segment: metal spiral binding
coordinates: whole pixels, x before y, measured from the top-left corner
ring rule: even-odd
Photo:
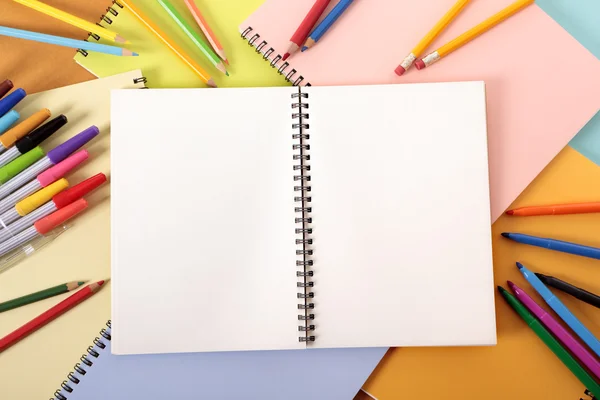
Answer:
[[[63,393],[64,392],[71,394],[74,389],[74,385],[78,385],[82,380],[75,375],[76,373],[83,377],[87,372],[88,368],[93,366],[94,361],[91,361],[90,356],[97,359],[100,355],[100,351],[104,350],[107,346],[105,341],[111,341],[111,321],[109,320],[106,324],[109,329],[103,328],[100,332],[100,337],[96,337],[93,341],[93,345],[88,347],[86,351],[87,354],[83,354],[80,359],[82,363],[78,363],[74,366],[74,370],[67,375],[67,380],[65,380],[61,383],[61,387],[56,390],[53,397],[49,400],[69,400]]]
[[[100,15],[100,21],[95,24],[99,26],[104,27],[99,23],[103,21],[110,25],[113,21],[114,17],[118,16],[119,12],[125,7],[117,1],[113,0],[113,6],[107,8],[105,14]],[[99,36],[95,34],[90,32],[87,41],[91,37],[97,41],[101,40]],[[81,49],[76,50],[85,57],[87,57],[89,53],[85,50]],[[119,8],[117,10],[115,6]]]
[[[310,279],[313,275],[312,267],[313,263],[312,257],[313,253],[312,246],[313,241],[311,237],[312,231],[311,207],[310,186],[311,177],[309,133],[310,126],[308,122],[309,116],[308,93],[302,93],[300,87],[297,93],[292,94],[292,129],[298,131],[291,136],[294,140],[293,149],[298,151],[292,157],[299,163],[292,167],[296,173],[293,178],[296,183],[294,187],[295,194],[294,200],[299,206],[294,208],[298,216],[295,219],[296,226],[295,232],[298,236],[295,243],[299,246],[296,251],[297,258],[296,265],[299,269],[296,274],[298,279],[297,286],[299,290],[297,298],[303,300],[297,306],[301,312],[297,319],[303,323],[297,328],[300,333],[299,342],[314,342],[316,337],[310,333],[315,331],[315,326],[311,323],[316,316],[309,311],[315,308],[311,300],[315,295],[312,289],[315,283]]]
[[[253,27],[248,27],[241,33],[241,37],[246,40],[250,46],[254,47],[256,52],[262,55],[263,59],[269,62],[272,68],[277,68],[278,73],[295,86],[299,86],[306,80],[296,69],[292,68],[288,71],[287,70],[290,65],[288,62],[283,62],[279,64],[282,60],[283,56],[279,54],[275,54],[275,51],[273,47],[268,46],[268,42],[264,40],[260,40],[260,34],[256,33],[252,34],[253,30]],[[312,86],[308,82],[303,85],[306,86]]]

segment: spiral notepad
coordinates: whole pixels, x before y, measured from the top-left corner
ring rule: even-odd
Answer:
[[[486,136],[485,90],[482,82],[434,84],[246,89],[114,91],[112,98],[112,256],[114,341],[112,351],[119,354],[386,346],[477,345],[495,344],[495,337]],[[176,133],[172,140],[166,140],[166,132]],[[205,116],[199,124],[198,111]]]

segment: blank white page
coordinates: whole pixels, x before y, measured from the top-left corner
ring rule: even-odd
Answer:
[[[314,266],[315,342],[311,347],[490,345],[496,342],[487,151],[485,88],[483,82],[423,84],[347,87],[308,87],[301,90],[309,94],[312,202]]]
[[[294,88],[261,89],[133,90],[112,92],[112,190],[112,280],[113,353],[125,354],[306,348],[298,339],[294,199],[291,104]]]

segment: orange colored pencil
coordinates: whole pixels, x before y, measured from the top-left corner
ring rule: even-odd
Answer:
[[[600,202],[592,202],[588,203],[562,204],[557,205],[539,206],[525,207],[506,211],[506,214],[516,216],[530,216],[553,215],[578,214],[589,213],[600,213]]]
[[[229,65],[225,52],[221,44],[196,5],[193,0],[184,0],[184,2],[188,8],[195,20],[198,25],[206,37],[211,46],[215,52],[225,63]]]
[[[158,38],[183,61],[209,86],[216,88],[217,86],[215,82],[209,74],[184,52],[181,48],[168,38],[168,37],[163,31],[159,29],[157,25],[146,16],[133,4],[131,0],[119,0],[119,3],[126,7],[140,22]]]
[[[32,320],[6,336],[0,340],[0,353],[16,343],[55,319],[96,293],[106,281],[99,281],[89,285],[78,291],[53,307],[49,309]]]

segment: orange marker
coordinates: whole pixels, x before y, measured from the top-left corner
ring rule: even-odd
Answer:
[[[539,206],[525,207],[507,211],[505,214],[517,216],[529,216],[552,215],[580,214],[587,213],[600,213],[600,202],[592,202],[588,203],[564,204],[557,205]]]

